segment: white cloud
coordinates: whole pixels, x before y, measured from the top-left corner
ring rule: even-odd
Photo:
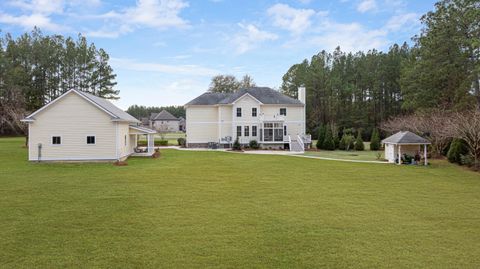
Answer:
[[[188,26],[188,22],[180,17],[180,12],[184,9],[189,6],[188,3],[182,0],[138,0],[135,6],[126,8],[118,11],[112,10],[104,14],[91,16],[92,19],[102,19],[108,22],[108,26],[104,26],[104,28],[100,30],[96,30],[86,33],[92,36],[111,38],[115,38],[119,36],[133,31],[137,28],[146,27],[155,28],[161,30],[169,28],[182,28]]]
[[[5,13],[0,13],[0,22],[2,23],[20,26],[26,30],[30,30],[35,26],[40,28],[40,29],[54,32],[69,31],[71,27],[53,22],[51,16],[57,14],[66,16],[68,8],[76,9],[81,6],[95,7],[101,4],[100,0],[71,0],[67,1],[61,0],[11,0],[6,2],[7,5],[18,9],[21,13],[18,15],[13,15]]]
[[[387,47],[390,42],[387,37],[388,31],[381,29],[372,29],[374,30],[367,29],[359,23],[341,23],[330,21],[326,21],[321,25],[322,33],[313,37],[308,41],[310,45],[319,46],[328,51],[333,51],[337,46],[341,47],[342,51],[353,52],[361,50],[366,51],[374,48],[381,49]]]
[[[299,34],[303,32],[308,29],[311,25],[311,18],[316,12],[311,9],[297,9],[293,8],[286,4],[275,4],[267,10],[267,14],[273,18],[273,24],[276,26],[289,31],[294,34]]]
[[[364,13],[369,11],[373,11],[377,9],[377,4],[375,0],[363,0],[358,4],[357,9],[359,12]]]
[[[62,13],[64,8],[64,1],[62,0],[33,0],[29,1],[21,0],[14,0],[9,2],[9,5],[25,10],[30,11],[33,13],[38,14],[38,13],[43,14]]]
[[[16,25],[23,27],[26,30],[30,30],[35,26],[45,30],[55,32],[67,30],[69,28],[52,22],[49,16],[41,14],[22,15],[18,16],[14,16],[7,14],[0,13],[0,22],[2,23]]]
[[[115,69],[130,70],[134,71],[153,72],[163,73],[170,74],[177,74],[193,76],[205,76],[210,77],[217,74],[222,72],[218,70],[213,69],[196,65],[171,65],[158,63],[146,62],[140,62],[136,60],[132,59],[118,58],[111,58],[110,62]]]
[[[404,13],[402,14],[397,14],[390,18],[385,27],[387,30],[391,31],[406,30],[404,29],[412,30],[419,27],[420,25],[420,15],[416,13]]]
[[[236,51],[238,54],[242,54],[248,51],[257,47],[260,43],[271,40],[275,40],[279,37],[277,35],[269,32],[260,30],[255,26],[251,24],[246,25],[238,24],[242,29],[242,31],[236,34],[232,41],[236,47]]]
[[[186,21],[179,17],[180,11],[188,6],[188,3],[181,0],[139,0],[136,6],[131,8],[126,9],[126,10],[122,17],[123,20],[127,20],[131,23],[157,28],[178,27],[182,27],[187,25]]]

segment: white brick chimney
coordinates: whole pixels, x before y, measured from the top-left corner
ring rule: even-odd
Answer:
[[[299,88],[298,86],[298,100],[299,100],[304,104],[305,104],[306,98],[306,90],[304,86],[300,86]]]

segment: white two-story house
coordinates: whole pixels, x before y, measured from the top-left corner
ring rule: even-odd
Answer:
[[[246,145],[252,140],[256,140],[262,148],[286,148],[297,151],[303,151],[306,144],[310,144],[310,136],[305,135],[305,88],[299,88],[298,99],[292,98],[270,88],[262,87],[255,87],[242,89],[232,93],[221,93],[207,92],[192,100],[185,105],[186,111],[186,139],[187,147],[207,147],[211,145],[218,145],[222,147],[230,147],[237,137],[240,143]]]

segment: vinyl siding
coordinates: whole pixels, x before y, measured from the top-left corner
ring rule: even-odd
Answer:
[[[266,121],[275,117],[278,118],[280,112],[280,108],[287,108],[287,116],[283,117],[287,126],[287,135],[295,136],[299,134],[303,134],[304,126],[304,106],[270,105],[262,105],[256,100],[247,94],[232,105],[208,106],[188,106],[186,110],[187,118],[187,143],[197,143],[220,142],[220,138],[231,136],[233,140],[236,138],[236,126],[242,126],[242,132],[241,143],[247,143],[251,140],[259,140],[262,118],[262,114],[264,114]],[[236,117],[236,110],[238,107],[242,108],[242,117]],[[257,126],[257,137],[252,137],[252,126]],[[244,137],[244,126],[249,126],[249,137]],[[257,107],[257,117],[252,117],[252,108]]]
[[[219,142],[218,133],[218,106],[189,106],[186,110],[186,137],[187,143],[198,143]]]
[[[127,156],[133,153],[133,148],[131,145],[131,143],[129,135],[129,124],[120,122],[118,124],[118,142],[119,140],[118,149],[118,157],[122,159],[123,159]]]
[[[42,160],[72,160],[95,159],[116,159],[115,140],[115,123],[111,121],[110,116],[81,97],[72,92],[54,104],[35,115],[35,121],[29,124],[29,160],[37,160],[38,156],[38,144],[42,144]],[[86,137],[90,135],[95,135],[96,145],[89,145],[86,142]],[[61,145],[51,145],[52,136],[61,136]]]

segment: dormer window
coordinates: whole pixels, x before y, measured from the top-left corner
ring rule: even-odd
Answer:
[[[287,115],[287,109],[285,108],[280,108],[280,115],[285,116]]]
[[[237,108],[236,111],[237,118],[238,117],[242,117],[242,109],[241,108]]]

